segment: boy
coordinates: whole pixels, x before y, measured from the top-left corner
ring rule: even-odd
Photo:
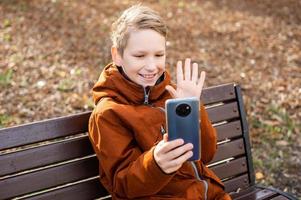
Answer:
[[[111,194],[113,199],[231,199],[229,195],[223,191],[223,185],[217,176],[204,165],[213,158],[216,148],[216,133],[209,120],[203,105],[200,109],[201,115],[202,159],[197,162],[186,162],[192,155],[192,143],[184,144],[182,139],[168,141],[168,135],[165,131],[165,116],[164,109],[165,101],[170,98],[193,97],[200,97],[205,77],[204,71],[198,79],[198,66],[195,62],[191,67],[191,60],[186,58],[184,66],[185,71],[183,75],[182,62],[177,62],[177,85],[171,85],[169,73],[165,71],[166,39],[166,27],[159,15],[148,7],[137,5],[124,11],[122,15],[112,26],[112,38],[113,44],[111,52],[113,62],[105,67],[93,89],[93,96],[96,106],[90,118],[89,127],[89,137],[99,160],[100,180]]]

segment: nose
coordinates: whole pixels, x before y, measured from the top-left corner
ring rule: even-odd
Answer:
[[[145,68],[146,70],[151,72],[156,70],[157,66],[156,61],[154,58],[149,58],[145,64]]]

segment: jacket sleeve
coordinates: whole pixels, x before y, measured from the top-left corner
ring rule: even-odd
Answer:
[[[205,164],[209,163],[213,158],[216,151],[217,145],[217,140],[216,131],[214,127],[212,125],[208,116],[208,114],[203,104],[202,103],[200,111],[201,119],[201,161]]]
[[[164,173],[159,167],[155,161],[153,155],[153,151],[154,147],[148,151],[142,152],[129,129],[121,122],[113,111],[108,110],[103,113],[91,116],[89,124],[89,136],[100,163],[100,167],[105,175],[109,180],[109,184],[111,185],[113,193],[121,198],[129,199],[134,198],[152,195],[159,191],[170,181],[173,176]]]

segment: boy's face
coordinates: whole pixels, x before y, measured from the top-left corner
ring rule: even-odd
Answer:
[[[149,86],[154,86],[159,77],[162,75],[165,70],[165,53],[166,49],[165,42],[165,37],[161,35],[157,32],[153,30],[149,29],[144,29],[142,30],[132,31],[127,42],[127,45],[124,50],[123,57],[117,51],[112,49],[112,54],[113,60],[117,65],[122,66],[124,71],[129,78],[134,82],[144,87]]]

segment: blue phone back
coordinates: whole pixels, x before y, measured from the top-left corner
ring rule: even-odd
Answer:
[[[190,161],[195,160],[199,160],[200,158],[201,142],[200,133],[199,110],[199,99],[195,97],[187,98],[170,99],[166,101],[166,113],[167,127],[168,137],[170,141],[176,139],[181,138],[187,143],[192,143],[194,147],[193,150],[193,156],[189,159]],[[190,113],[186,116],[180,116],[176,111],[177,107],[182,104],[186,104],[190,106]]]

